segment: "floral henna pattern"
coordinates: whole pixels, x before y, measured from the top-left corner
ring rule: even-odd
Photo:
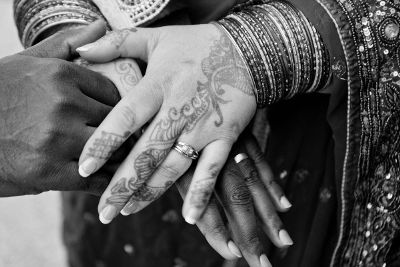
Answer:
[[[224,99],[225,90],[236,89],[248,95],[252,95],[253,91],[250,85],[251,81],[247,71],[239,57],[227,36],[223,36],[215,42],[211,48],[209,56],[202,61],[201,68],[206,80],[197,82],[197,94],[180,108],[171,107],[166,118],[159,121],[150,135],[148,146],[147,150],[140,154],[134,162],[134,168],[137,176],[129,179],[124,178],[111,189],[111,196],[107,199],[107,203],[118,207],[125,206],[125,211],[132,213],[138,210],[140,206],[138,202],[145,201],[152,201],[156,199],[160,196],[174,183],[170,180],[160,187],[151,187],[146,183],[156,169],[162,162],[169,152],[173,144],[182,131],[187,133],[193,130],[200,120],[208,113],[212,111],[216,112],[218,119],[214,122],[216,127],[220,127],[224,122],[224,118],[220,106],[230,102],[231,100]],[[197,182],[193,188],[191,201],[197,206],[206,206],[212,193],[217,174],[214,176]],[[120,36],[117,40],[124,39]],[[123,205],[128,201],[127,206]],[[121,44],[118,40],[117,44]]]

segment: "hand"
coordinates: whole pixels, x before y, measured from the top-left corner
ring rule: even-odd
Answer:
[[[212,247],[222,256],[227,259],[232,259],[244,256],[250,266],[260,266],[264,267],[271,266],[265,253],[263,242],[266,238],[264,232],[277,247],[283,248],[294,244],[277,215],[276,210],[283,212],[288,210],[291,206],[280,187],[275,181],[272,172],[263,155],[254,137],[249,134],[240,138],[232,152],[224,169],[217,181],[216,190],[202,217],[196,223],[198,227]],[[183,198],[187,193],[193,173],[192,168],[176,183]],[[242,159],[239,163],[234,163],[241,158],[242,152],[250,156],[246,159]]]
[[[97,39],[104,34],[105,30],[104,22],[98,22],[88,27],[62,32],[21,53],[0,60],[0,113],[0,141],[1,159],[0,180],[1,184],[0,191],[1,196],[8,196],[37,193],[49,190],[80,190],[98,194],[104,190],[108,183],[110,176],[116,168],[113,163],[119,159],[115,158],[90,180],[85,181],[80,178],[76,169],[78,165],[77,160],[83,146],[94,130],[105,117],[119,99],[118,93],[112,83],[101,75],[78,66],[64,60],[71,60],[76,54],[71,52],[77,47]]]
[[[86,68],[101,74],[106,77],[113,82],[119,93],[120,97],[125,97],[128,93],[131,90],[135,87],[142,78],[142,74],[138,65],[134,60],[126,58],[127,59],[117,59],[111,62],[105,63],[91,63],[81,58],[74,61],[78,65]]]
[[[183,208],[183,215],[188,222],[195,223],[202,213],[213,190],[216,179],[228,156],[233,143],[252,118],[256,109],[256,102],[250,78],[242,60],[227,36],[215,26],[209,25],[165,27],[156,29],[126,29],[114,32],[94,43],[78,49],[81,56],[88,60],[96,62],[107,62],[119,57],[138,58],[148,62],[146,74],[136,87],[123,98],[102,123],[86,144],[79,161],[81,175],[85,177],[95,173],[107,161],[109,157],[93,157],[90,152],[98,139],[106,132],[119,137],[124,140],[145,124],[152,121],[129,155],[119,168],[101,199],[99,205],[100,220],[108,224],[121,210],[124,215],[137,212],[159,197],[190,167],[192,160],[171,149],[176,141],[183,142],[202,152],[187,196]],[[193,191],[197,194],[196,202],[190,201]],[[110,156],[117,146],[108,151]]]

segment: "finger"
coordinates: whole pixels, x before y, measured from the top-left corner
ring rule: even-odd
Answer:
[[[225,225],[220,212],[218,208],[218,203],[214,196],[212,196],[208,205],[202,217],[195,223],[212,248],[223,257],[228,260],[231,260],[242,257],[240,251],[234,242],[231,240],[229,232]],[[182,177],[177,181],[176,185],[181,196],[184,199],[187,193],[189,187],[192,180],[194,169],[190,170]]]
[[[72,69],[74,70],[71,76],[74,81],[79,85],[81,92],[87,96],[107,105],[111,106],[115,106],[119,102],[121,98],[119,93],[116,87],[110,79],[101,74],[80,66],[76,66]]]
[[[244,157],[245,154],[241,153],[235,157],[235,161],[243,176],[246,185],[250,191],[254,201],[255,206],[259,216],[264,224],[265,231],[268,236],[273,243],[278,247],[285,247],[294,244],[288,233],[283,227],[282,223],[276,212],[276,210],[272,202],[266,189],[258,175],[257,169],[251,159]]]
[[[36,45],[29,48],[18,54],[29,56],[39,57],[46,58],[57,58],[66,60],[70,60],[78,54],[75,52],[76,48],[86,44],[94,41],[104,35],[106,28],[106,24],[104,20],[99,20],[87,26],[76,28],[69,30],[60,32],[55,34],[49,38],[44,40]]]
[[[137,140],[136,137],[132,136],[127,140],[125,141],[123,145],[118,148],[113,154],[105,165],[102,166],[107,166],[107,164],[118,164],[118,167],[125,159],[129,154]],[[96,129],[96,127],[93,127],[87,126],[85,132],[88,132],[85,134],[86,138],[79,143],[79,151],[75,151],[74,156],[74,160],[78,161],[79,157],[80,152],[81,153],[84,146],[88,139],[92,136]],[[116,167],[112,172],[110,172],[111,176],[110,178],[114,175],[117,169]],[[76,138],[75,140],[75,145],[76,143]],[[81,127],[83,127],[82,124]]]
[[[185,199],[182,211],[185,220],[190,224],[195,224],[198,219],[200,218],[206,207],[213,191],[216,180],[228,157],[232,144],[224,140],[217,140],[207,145],[203,150],[196,168],[191,185],[190,185],[188,193]]]
[[[77,167],[77,162],[71,162],[60,167],[60,173],[62,173],[62,177],[67,179],[55,181],[51,179],[48,181],[50,189],[60,191],[83,191],[92,194],[96,195],[100,195],[104,191],[108,184],[110,180],[110,173],[106,171],[102,170],[95,174],[91,180],[81,179],[79,175],[76,171]],[[52,176],[56,179],[57,176]]]
[[[158,187],[149,187],[147,183],[149,179],[157,168],[169,154],[172,147],[177,137],[183,130],[184,124],[174,125],[165,125],[165,120],[161,118],[165,114],[163,107],[147,128],[130,153],[124,161],[112,179],[108,187],[102,196],[98,207],[100,220],[104,223],[110,223],[126,204],[129,204],[127,208],[130,212],[135,212],[142,205],[148,205],[141,202],[151,202],[158,198],[172,183],[167,182]],[[190,164],[189,158],[181,158],[186,161]],[[170,127],[174,128],[172,132]]]
[[[250,138],[245,138],[244,144],[248,153],[250,157],[254,162],[257,170],[257,173],[260,174],[260,177],[267,189],[269,193],[276,208],[280,211],[286,211],[292,206],[280,186],[276,182],[272,171],[263,153],[256,140],[253,136],[248,137]]]
[[[228,220],[235,243],[238,245],[241,252],[250,266],[260,266],[261,262],[261,256],[264,255],[264,250],[259,229],[257,223],[257,219],[253,207],[253,202],[252,197],[248,188],[244,182],[240,171],[234,163],[228,162],[222,173],[220,179],[217,183],[216,188],[217,195],[221,202]]]
[[[168,190],[171,185],[175,183],[177,179],[183,175],[191,165],[192,161],[174,150],[171,150],[168,155],[165,159],[156,169],[142,187],[135,192],[121,211],[121,214],[126,216],[140,211],[151,203],[156,200]]]
[[[151,86],[147,86],[145,77],[131,93],[130,91],[129,95],[121,100],[108,115],[88,141],[85,146],[79,160],[79,172],[82,177],[86,177],[96,172],[125,141],[133,133],[145,124],[158,111],[160,101],[156,101],[152,92]]]
[[[113,82],[115,86],[118,90],[120,96],[125,97],[132,88],[135,87],[142,78],[141,70],[136,62],[133,59],[125,58],[123,59],[118,59],[108,63],[103,63],[93,64],[81,59],[77,62],[82,66],[99,73],[106,77]]]
[[[149,54],[153,50],[156,33],[156,28],[127,28],[124,29],[113,31],[97,41],[93,43],[77,48],[77,52],[84,58],[90,61],[97,62],[107,62],[120,57],[137,58],[147,62]]]
[[[94,127],[98,127],[101,123],[111,111],[112,107],[87,96],[80,92],[77,95],[76,100],[79,104],[79,108],[71,108],[66,112],[71,113],[75,112],[78,114],[74,114],[79,118],[81,118],[83,123],[86,125]]]

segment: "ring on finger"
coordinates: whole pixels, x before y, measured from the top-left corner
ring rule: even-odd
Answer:
[[[191,146],[188,144],[181,142],[176,142],[173,147],[174,151],[175,150],[184,156],[193,160],[196,160],[199,156],[199,152]]]
[[[241,153],[237,154],[234,158],[234,159],[237,164],[244,160],[249,158],[249,156],[245,153]]]

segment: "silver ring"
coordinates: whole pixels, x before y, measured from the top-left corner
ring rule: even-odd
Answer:
[[[178,152],[184,156],[193,160],[196,160],[199,156],[199,152],[196,150],[191,146],[185,143],[181,142],[178,142],[174,144],[173,149],[174,149]]]
[[[249,156],[245,153],[241,153],[237,155],[234,157],[234,159],[237,164],[244,160],[249,158]]]

